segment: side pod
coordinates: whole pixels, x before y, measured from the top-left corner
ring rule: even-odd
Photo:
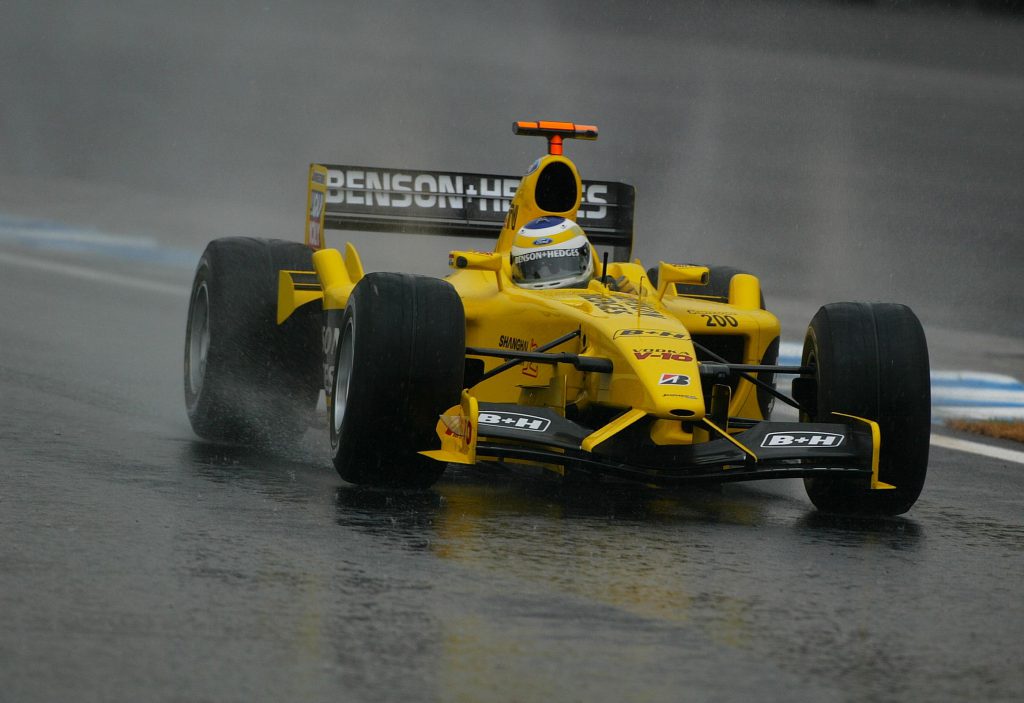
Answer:
[[[298,308],[306,304],[323,298],[323,290],[314,271],[301,271],[281,270],[279,273],[277,311],[277,324],[279,325],[286,321]]]
[[[279,274],[277,316],[277,323],[281,324],[286,320],[300,307],[316,300],[324,300],[323,309],[343,309],[353,287],[365,274],[358,254],[353,245],[348,243],[344,258],[337,249],[322,249],[313,253],[313,264],[316,271],[301,271],[281,270]]]

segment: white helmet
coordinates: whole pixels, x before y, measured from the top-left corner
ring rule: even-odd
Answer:
[[[583,230],[573,221],[557,216],[545,216],[530,221],[518,231],[511,249],[511,261],[512,279],[520,287],[531,289],[541,289],[575,287],[586,287],[593,274],[593,262],[591,246]]]

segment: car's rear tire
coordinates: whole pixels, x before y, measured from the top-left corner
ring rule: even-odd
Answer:
[[[451,285],[439,279],[395,273],[371,273],[362,278],[352,291],[340,323],[329,409],[331,443],[334,463],[342,478],[354,484],[415,489],[430,487],[442,475],[446,465],[418,454],[419,451],[439,446],[435,430],[439,415],[460,401],[465,363],[465,317],[461,299]]]
[[[184,366],[184,385],[187,414],[195,433],[208,440],[238,443],[269,444],[297,440],[310,425],[319,393],[322,362],[321,339],[322,308],[317,304],[301,308],[280,326],[276,324],[278,270],[312,270],[310,250],[298,242],[235,237],[211,241],[199,261],[191,293],[186,334]]]
[[[738,274],[748,274],[744,270],[729,266],[709,265],[709,279],[707,285],[699,285],[676,283],[676,290],[678,294],[718,303],[728,303],[730,285],[733,277]],[[775,402],[775,397],[759,385],[756,391],[759,408],[763,419],[769,419]],[[777,365],[780,341],[777,337],[769,343],[760,361],[762,365]],[[757,378],[768,385],[774,388],[776,384],[774,372],[761,371],[757,373]],[[732,363],[743,363],[741,346],[735,354],[720,354]],[[655,288],[658,283],[658,267],[652,267],[647,271],[652,284]],[[705,336],[695,341],[705,345],[710,345],[714,338]],[[764,293],[760,293],[760,309],[766,310]],[[736,380],[734,376],[732,383],[735,389]]]
[[[808,496],[817,509],[827,512],[896,515],[908,511],[920,495],[927,471],[931,416],[929,360],[926,340],[920,322],[909,308],[902,305],[879,303],[836,303],[823,306],[812,319],[804,343],[802,365],[815,367],[814,376],[801,381],[806,389],[801,400],[810,412],[801,414],[801,421],[838,422],[845,420],[831,413],[840,412],[876,421],[879,425],[881,437],[879,480],[895,486],[895,490],[871,490],[864,483],[830,478],[811,478],[804,480]]]
[[[738,274],[747,274],[748,272],[735,267],[714,265],[709,267],[709,279],[706,285],[676,283],[676,292],[680,295],[689,296],[718,303],[728,303],[730,283],[733,277]],[[658,287],[658,267],[653,267],[648,270],[648,276],[653,286]],[[763,291],[760,298],[760,306],[762,310],[766,309]]]

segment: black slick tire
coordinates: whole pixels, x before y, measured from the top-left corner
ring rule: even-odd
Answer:
[[[318,304],[306,305],[281,325],[276,324],[278,270],[312,270],[310,250],[300,243],[240,237],[212,240],[200,259],[192,286],[186,331],[184,367],[184,387],[187,413],[195,434],[212,441],[265,445],[295,441],[310,427],[319,392],[322,366],[321,335],[322,307]]]
[[[368,273],[353,289],[340,321],[328,413],[334,465],[343,479],[354,484],[405,489],[429,488],[443,474],[445,464],[420,455],[419,451],[439,447],[436,429],[439,415],[460,401],[465,365],[465,320],[462,302],[452,285],[439,279],[395,273]]]
[[[832,412],[840,412],[876,421],[880,426],[881,442],[879,480],[895,486],[895,490],[871,490],[861,482],[822,478],[804,479],[808,497],[817,508],[825,512],[885,515],[906,513],[919,497],[926,477],[929,449],[931,416],[929,363],[926,339],[920,323],[912,311],[904,305],[880,303],[836,303],[822,306],[812,319],[804,343],[802,364],[817,369],[810,383],[803,381],[806,389],[803,400],[810,413],[801,413],[802,421],[841,422]]]

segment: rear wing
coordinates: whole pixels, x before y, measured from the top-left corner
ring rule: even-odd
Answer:
[[[323,246],[322,230],[331,229],[489,237],[497,239],[522,178],[517,177],[442,171],[428,171],[345,165],[312,164],[310,172],[306,243],[316,250]],[[616,260],[629,260],[633,236],[634,187],[623,183],[584,180],[581,184],[577,221],[594,243],[614,247]]]

